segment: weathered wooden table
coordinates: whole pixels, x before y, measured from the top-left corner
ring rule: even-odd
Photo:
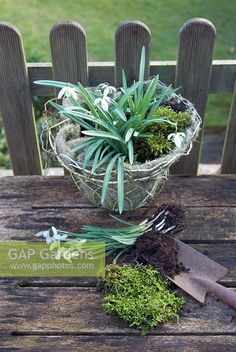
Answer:
[[[106,315],[100,305],[101,296],[96,290],[95,281],[81,278],[38,278],[25,280],[8,278],[1,278],[0,315],[0,351],[162,351],[236,351],[236,312],[216,299],[213,295],[208,294],[204,306],[185,295],[188,301],[178,326],[175,321],[156,328],[150,335],[140,337],[135,329],[129,328],[125,323]],[[171,177],[161,195],[149,206],[127,214],[123,217],[130,221],[139,222],[153,212],[155,205],[168,202],[179,202],[185,205],[188,224],[182,239],[210,257],[229,268],[229,274],[220,281],[226,286],[236,289],[236,176],[221,176],[217,177]],[[85,224],[104,226],[111,225],[112,221],[105,210],[96,207],[83,200],[68,177],[7,177],[0,179],[0,231],[1,241],[12,240],[29,240],[38,231],[54,225],[59,228],[73,231]]]

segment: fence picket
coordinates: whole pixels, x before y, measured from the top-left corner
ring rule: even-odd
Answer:
[[[0,90],[0,102],[2,118],[8,143],[8,147],[13,171],[15,175],[39,175],[42,173],[41,166],[41,160],[34,118],[29,82],[21,36],[18,30],[10,24],[5,22],[0,22],[0,79],[1,83]]]
[[[236,146],[236,80],[235,82],[234,95],[233,95],[230,112],[229,117],[226,134],[225,137],[224,146],[221,165],[221,173],[224,174],[235,174],[236,172],[236,160],[235,156]]]
[[[180,31],[179,50],[176,75],[176,87],[181,87],[180,93],[186,98],[192,101],[195,107],[203,119],[207,101],[209,83],[210,79],[214,45],[216,34],[215,28],[211,22],[205,19],[199,18],[195,18],[185,23]],[[196,175],[197,173],[200,154],[201,141],[202,137],[202,132],[201,132],[189,156],[183,157],[180,160],[170,171],[175,174]]]
[[[145,69],[145,79],[149,78],[150,72],[150,68],[149,64],[150,60],[150,52],[151,34],[149,29],[146,25],[141,22],[137,21],[131,21],[123,23],[119,26],[115,34],[116,57],[115,70],[115,78],[116,86],[118,87],[122,85],[122,69],[124,69],[128,85],[131,85],[134,80],[138,80],[139,69],[141,50],[144,45],[146,50],[145,53],[146,62]]]
[[[56,80],[73,83],[81,82],[84,86],[88,84],[87,50],[86,45],[86,35],[84,30],[80,24],[74,21],[65,21],[57,24],[53,26],[50,35],[50,42],[51,48],[52,60],[54,79]]]

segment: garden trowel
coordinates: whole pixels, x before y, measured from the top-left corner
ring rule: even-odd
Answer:
[[[202,303],[204,302],[206,293],[210,292],[214,294],[221,300],[236,310],[236,293],[225,287],[221,285],[216,282],[225,275],[228,271],[226,268],[210,259],[206,256],[179,240],[176,240],[179,248],[178,255],[178,261],[183,264],[186,269],[186,272],[182,272],[181,274],[177,275],[173,278],[168,277],[170,280],[197,300]]]

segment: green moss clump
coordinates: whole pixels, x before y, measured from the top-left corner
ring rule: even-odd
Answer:
[[[138,328],[145,334],[159,324],[174,318],[178,319],[178,314],[185,302],[183,298],[177,297],[174,293],[169,290],[167,281],[159,276],[156,269],[150,266],[139,266],[133,267],[126,265],[121,266],[112,264],[106,267],[105,276],[102,282],[102,286],[105,292],[102,304],[108,314],[113,314],[127,321],[130,326],[134,326]]]
[[[144,134],[141,136],[136,138],[134,143],[134,147],[136,155],[136,160],[143,163],[163,156],[169,153],[175,146],[173,142],[168,139],[168,135],[177,131],[180,132],[185,132],[190,123],[190,116],[188,112],[176,112],[169,107],[159,107],[153,115],[152,119],[159,118],[165,118],[177,125],[172,125],[166,122],[162,122],[151,126],[144,130]]]
[[[166,154],[172,150],[173,148],[173,142],[167,139],[165,135],[159,131],[158,133],[158,130],[155,134],[151,134],[148,136],[144,138],[145,137],[137,137],[134,144],[134,149],[135,147],[137,157],[137,161],[143,163],[149,160],[153,160]]]
[[[188,112],[176,112],[170,108],[168,107],[159,107],[154,113],[152,118],[163,118],[163,117],[167,118],[170,122],[175,123],[176,123],[176,127],[174,126],[165,122],[151,126],[150,130],[152,133],[156,130],[161,132],[167,134],[167,135],[176,131],[176,128],[178,132],[184,132],[189,125],[190,123],[190,116]]]

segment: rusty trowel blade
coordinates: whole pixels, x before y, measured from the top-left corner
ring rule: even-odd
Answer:
[[[173,282],[197,300],[202,303],[204,302],[206,293],[206,286],[201,285],[197,279],[197,278],[201,278],[207,280],[215,282],[224,276],[225,276],[228,271],[226,268],[212,260],[195,249],[179,240],[176,240],[179,249],[178,254],[178,259],[181,264],[182,262],[184,266],[188,271],[175,276],[174,278],[168,278]]]

